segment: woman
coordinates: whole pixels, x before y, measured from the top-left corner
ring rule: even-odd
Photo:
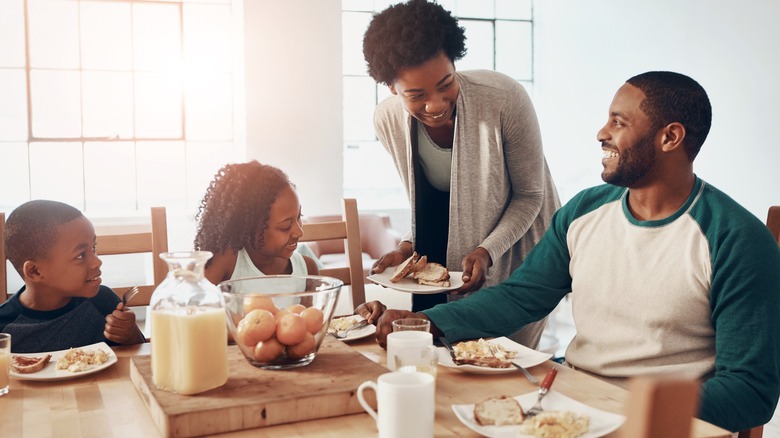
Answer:
[[[378,138],[393,158],[410,200],[412,216],[412,228],[397,249],[383,256],[371,269],[376,273],[399,264],[415,251],[456,271],[463,269],[464,285],[455,292],[461,294],[499,283],[508,277],[542,236],[560,202],[544,157],[538,123],[531,101],[521,84],[502,74],[485,70],[456,72],[454,62],[465,55],[465,35],[457,20],[439,5],[422,0],[413,0],[388,8],[374,17],[365,34],[363,49],[370,76],[388,86],[393,95],[379,104],[375,113],[375,127]],[[512,336],[517,341],[535,349],[544,326],[544,320]],[[447,300],[447,294],[413,296],[413,311],[424,310]]]

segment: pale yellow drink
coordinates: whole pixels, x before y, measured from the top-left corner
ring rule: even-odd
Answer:
[[[4,392],[7,388],[9,384],[10,364],[10,354],[0,350],[0,392]]]
[[[226,314],[223,308],[191,308],[156,310],[151,312],[152,375],[154,384],[160,389],[186,395],[199,393],[223,385],[228,379]]]

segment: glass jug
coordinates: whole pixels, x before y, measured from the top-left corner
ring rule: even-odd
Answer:
[[[212,257],[212,253],[204,251],[163,253],[159,256],[170,266],[168,276],[153,292],[150,302],[152,380],[156,387],[163,390],[184,395],[199,393],[223,385],[228,379],[226,317],[223,298],[219,290],[204,277],[205,264]]]

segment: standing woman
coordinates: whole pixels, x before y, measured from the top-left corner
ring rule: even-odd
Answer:
[[[524,88],[514,80],[498,72],[483,70],[456,72],[454,62],[466,55],[465,34],[455,18],[439,5],[423,0],[412,0],[388,7],[373,18],[364,36],[363,49],[369,73],[377,82],[388,86],[393,95],[379,104],[374,117],[376,134],[393,159],[407,191],[411,206],[411,228],[397,249],[384,255],[371,269],[375,274],[400,263],[416,251],[454,271],[463,270],[464,285],[455,292],[462,294],[500,283],[519,265],[545,232],[560,202],[544,157],[539,127],[534,108]],[[515,334],[512,338],[534,349],[537,345],[546,321],[542,320]],[[413,295],[413,311],[419,311],[447,301],[447,294]]]

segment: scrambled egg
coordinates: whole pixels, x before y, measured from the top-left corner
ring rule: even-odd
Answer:
[[[545,411],[535,416],[526,419],[522,426],[522,433],[526,434],[533,435],[537,438],[574,438],[584,434],[588,431],[589,423],[589,418],[585,415],[575,413],[568,411]]]
[[[511,359],[517,356],[517,352],[507,350],[501,345],[480,339],[477,341],[472,341],[462,342],[455,345],[453,347],[457,360],[476,364],[482,366],[488,366],[496,368],[502,368],[509,367]]]
[[[359,322],[359,319],[354,317],[344,317],[342,318],[332,319],[329,325],[329,332],[337,332],[345,330],[355,325]]]
[[[57,360],[56,370],[66,370],[70,372],[82,372],[107,362],[108,360],[108,354],[100,349],[91,350],[87,350],[79,348],[71,348]]]

